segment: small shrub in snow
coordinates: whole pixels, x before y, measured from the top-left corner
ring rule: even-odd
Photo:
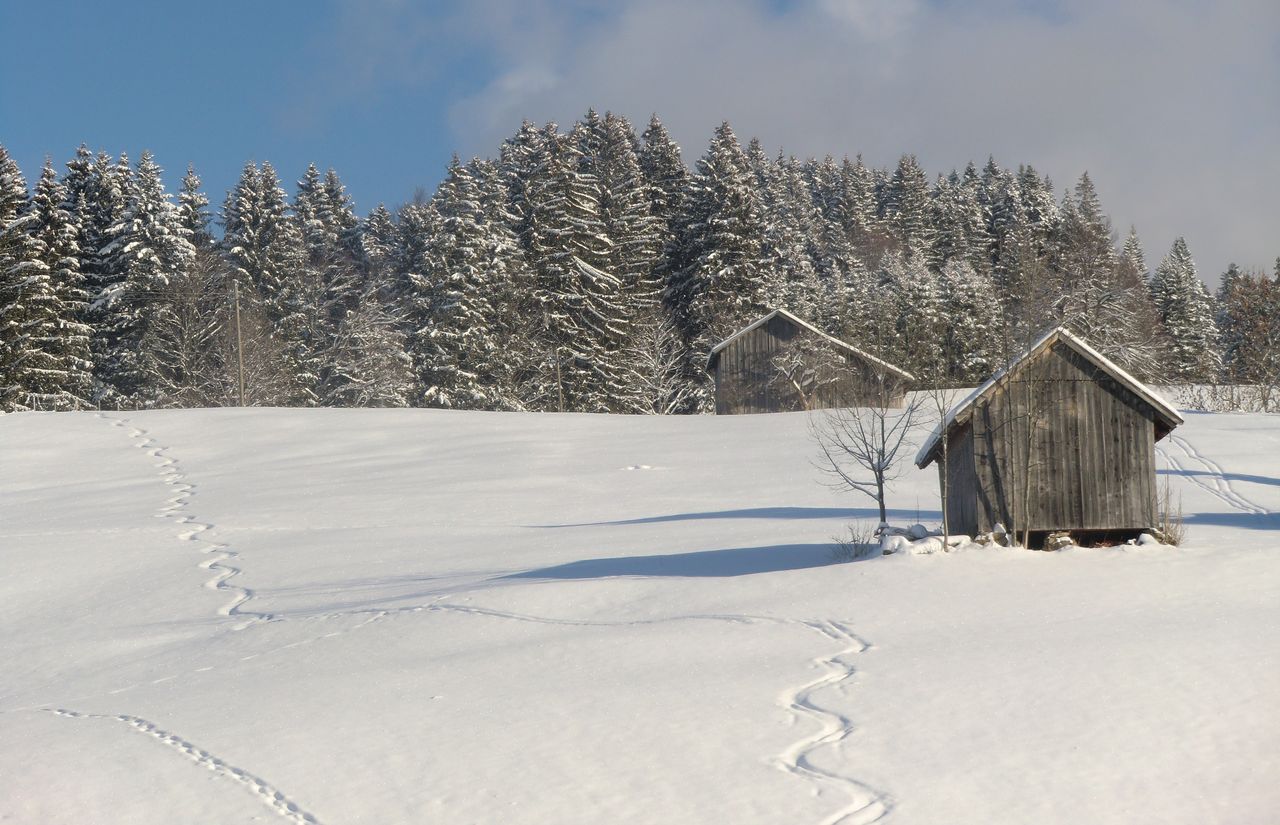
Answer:
[[[876,538],[881,528],[872,529],[865,522],[856,521],[846,525],[846,532],[844,536],[834,536],[832,539],[835,544],[831,551],[831,556],[834,561],[841,562],[847,562],[857,560],[866,557],[879,548]]]
[[[1157,524],[1151,532],[1161,543],[1171,545],[1180,545],[1185,538],[1185,528],[1180,495],[1176,501],[1167,475],[1161,482],[1158,492],[1158,505]]]

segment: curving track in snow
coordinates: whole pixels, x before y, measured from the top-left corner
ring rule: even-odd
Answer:
[[[815,679],[789,688],[780,695],[778,703],[798,720],[818,723],[818,730],[792,744],[773,759],[773,764],[783,771],[813,784],[820,789],[834,789],[848,796],[849,802],[820,821],[820,825],[869,825],[882,819],[893,808],[889,796],[852,777],[817,766],[811,757],[820,750],[836,748],[853,734],[856,728],[851,718],[821,705],[814,698],[820,691],[835,688],[851,679],[856,672],[850,658],[873,648],[871,644],[854,633],[846,622],[827,620],[800,620],[744,614],[697,614],[629,621],[598,621],[549,618],[476,607],[437,602],[423,607],[407,608],[400,612],[440,611],[460,613],[542,624],[609,627],[654,625],[680,621],[717,621],[741,624],[771,624],[801,627],[839,645],[839,651],[812,660],[812,665],[824,672]]]
[[[821,820],[819,825],[868,825],[881,819],[891,810],[890,797],[853,778],[816,765],[812,757],[820,750],[837,748],[855,732],[853,720],[816,702],[814,695],[847,682],[856,672],[850,659],[872,647],[856,635],[846,622],[830,620],[801,620],[742,614],[695,614],[625,621],[581,620],[534,616],[480,607],[439,602],[395,608],[340,611],[292,620],[321,620],[365,614],[368,619],[345,630],[332,632],[240,658],[247,660],[354,631],[392,616],[428,612],[450,612],[515,621],[568,626],[606,627],[654,625],[680,621],[712,621],[742,624],[795,625],[840,646],[836,652],[812,660],[811,666],[822,671],[818,677],[784,690],[777,702],[798,721],[816,723],[818,730],[794,742],[771,761],[782,771],[813,784],[816,790],[835,790],[849,797],[849,802]],[[189,480],[181,464],[144,429],[133,426],[129,419],[97,414],[117,428],[127,429],[136,446],[152,457],[161,479],[174,492],[156,512],[156,517],[170,519],[182,526],[178,539],[199,544],[202,552],[210,556],[199,565],[214,574],[205,587],[231,594],[231,600],[217,611],[220,616],[244,619],[232,628],[239,631],[259,623],[287,618],[245,609],[254,591],[231,581],[243,572],[236,562],[240,556],[227,544],[211,540],[203,535],[217,528],[215,524],[198,520],[188,513],[197,485]],[[175,749],[202,766],[250,787],[277,813],[301,825],[318,825],[318,820],[264,780],[225,762],[186,740],[138,716],[94,714],[44,707],[62,717],[82,719],[102,719],[125,723]],[[206,666],[150,681],[156,683],[214,669]],[[137,683],[108,692],[116,695],[145,683]]]
[[[173,520],[184,528],[177,536],[180,540],[199,544],[201,551],[210,556],[198,565],[214,575],[206,584],[206,588],[231,594],[231,600],[217,610],[219,616],[242,619],[233,629],[242,630],[258,622],[275,618],[270,614],[253,612],[243,608],[254,595],[252,590],[231,581],[243,571],[236,564],[239,556],[229,545],[202,537],[204,533],[215,529],[216,525],[197,520],[186,512],[198,486],[189,481],[179,461],[168,454],[169,448],[159,445],[147,430],[132,426],[128,420],[98,413],[98,417],[117,427],[130,429],[129,434],[138,448],[146,451],[155,461],[155,466],[163,482],[174,492],[157,511],[156,517]]]
[[[1191,442],[1184,438],[1170,434],[1168,438],[1169,442],[1178,448],[1178,454],[1164,447],[1158,447],[1159,452],[1174,469],[1182,472],[1184,477],[1236,510],[1253,515],[1270,515],[1271,511],[1242,495],[1233,487],[1224,470],[1221,466],[1197,450]],[[1189,466],[1193,462],[1199,464],[1204,470],[1195,469]]]

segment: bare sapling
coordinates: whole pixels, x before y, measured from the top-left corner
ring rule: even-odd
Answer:
[[[902,408],[893,407],[893,402],[900,386],[897,379],[885,375],[875,378],[876,390],[869,406],[830,409],[814,413],[809,422],[811,436],[818,446],[820,453],[816,466],[829,477],[831,486],[860,493],[876,501],[881,525],[887,523],[886,491],[888,486],[902,475],[910,463],[904,460],[910,454],[912,430],[922,416],[923,404],[919,397],[909,397]]]

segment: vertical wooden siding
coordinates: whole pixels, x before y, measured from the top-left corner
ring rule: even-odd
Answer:
[[[719,352],[714,369],[717,414],[761,413],[803,410],[803,403],[794,390],[779,374],[773,365],[775,357],[784,352],[794,339],[802,335],[814,335],[781,316],[774,316],[765,324],[740,336]],[[876,366],[844,350],[838,350],[845,358],[845,368],[836,379],[819,387],[814,404],[819,409],[866,405],[878,399],[878,370]],[[894,406],[901,406],[903,393],[898,391],[894,398]]]
[[[977,481],[974,446],[973,427],[969,422],[955,428],[948,437],[946,469],[947,473],[947,516],[949,531],[956,534],[974,535],[979,532],[977,500],[974,491]],[[943,462],[938,461],[940,474]]]
[[[1125,530],[1152,527],[1155,516],[1154,420],[1149,405],[1067,345],[1058,343],[1018,371],[1011,381],[975,406],[972,418],[974,485],[970,498],[976,503],[977,530],[989,530],[995,522],[1026,525],[1028,519],[1014,516],[1013,507],[1030,509],[1030,530]],[[955,478],[963,483],[966,474],[957,469]],[[951,462],[968,460],[955,454]]]

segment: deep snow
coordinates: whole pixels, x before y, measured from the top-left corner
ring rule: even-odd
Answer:
[[[19,414],[0,421],[0,822],[626,823],[1271,823],[1280,804],[1280,641],[1280,418],[1194,414],[1160,448],[1189,517],[1185,547],[1037,552],[991,549],[831,563],[831,539],[852,518],[875,519],[874,503],[822,487],[802,415],[654,418],[351,410],[225,410],[103,414]],[[896,522],[936,519],[933,467],[899,482],[890,500]]]

